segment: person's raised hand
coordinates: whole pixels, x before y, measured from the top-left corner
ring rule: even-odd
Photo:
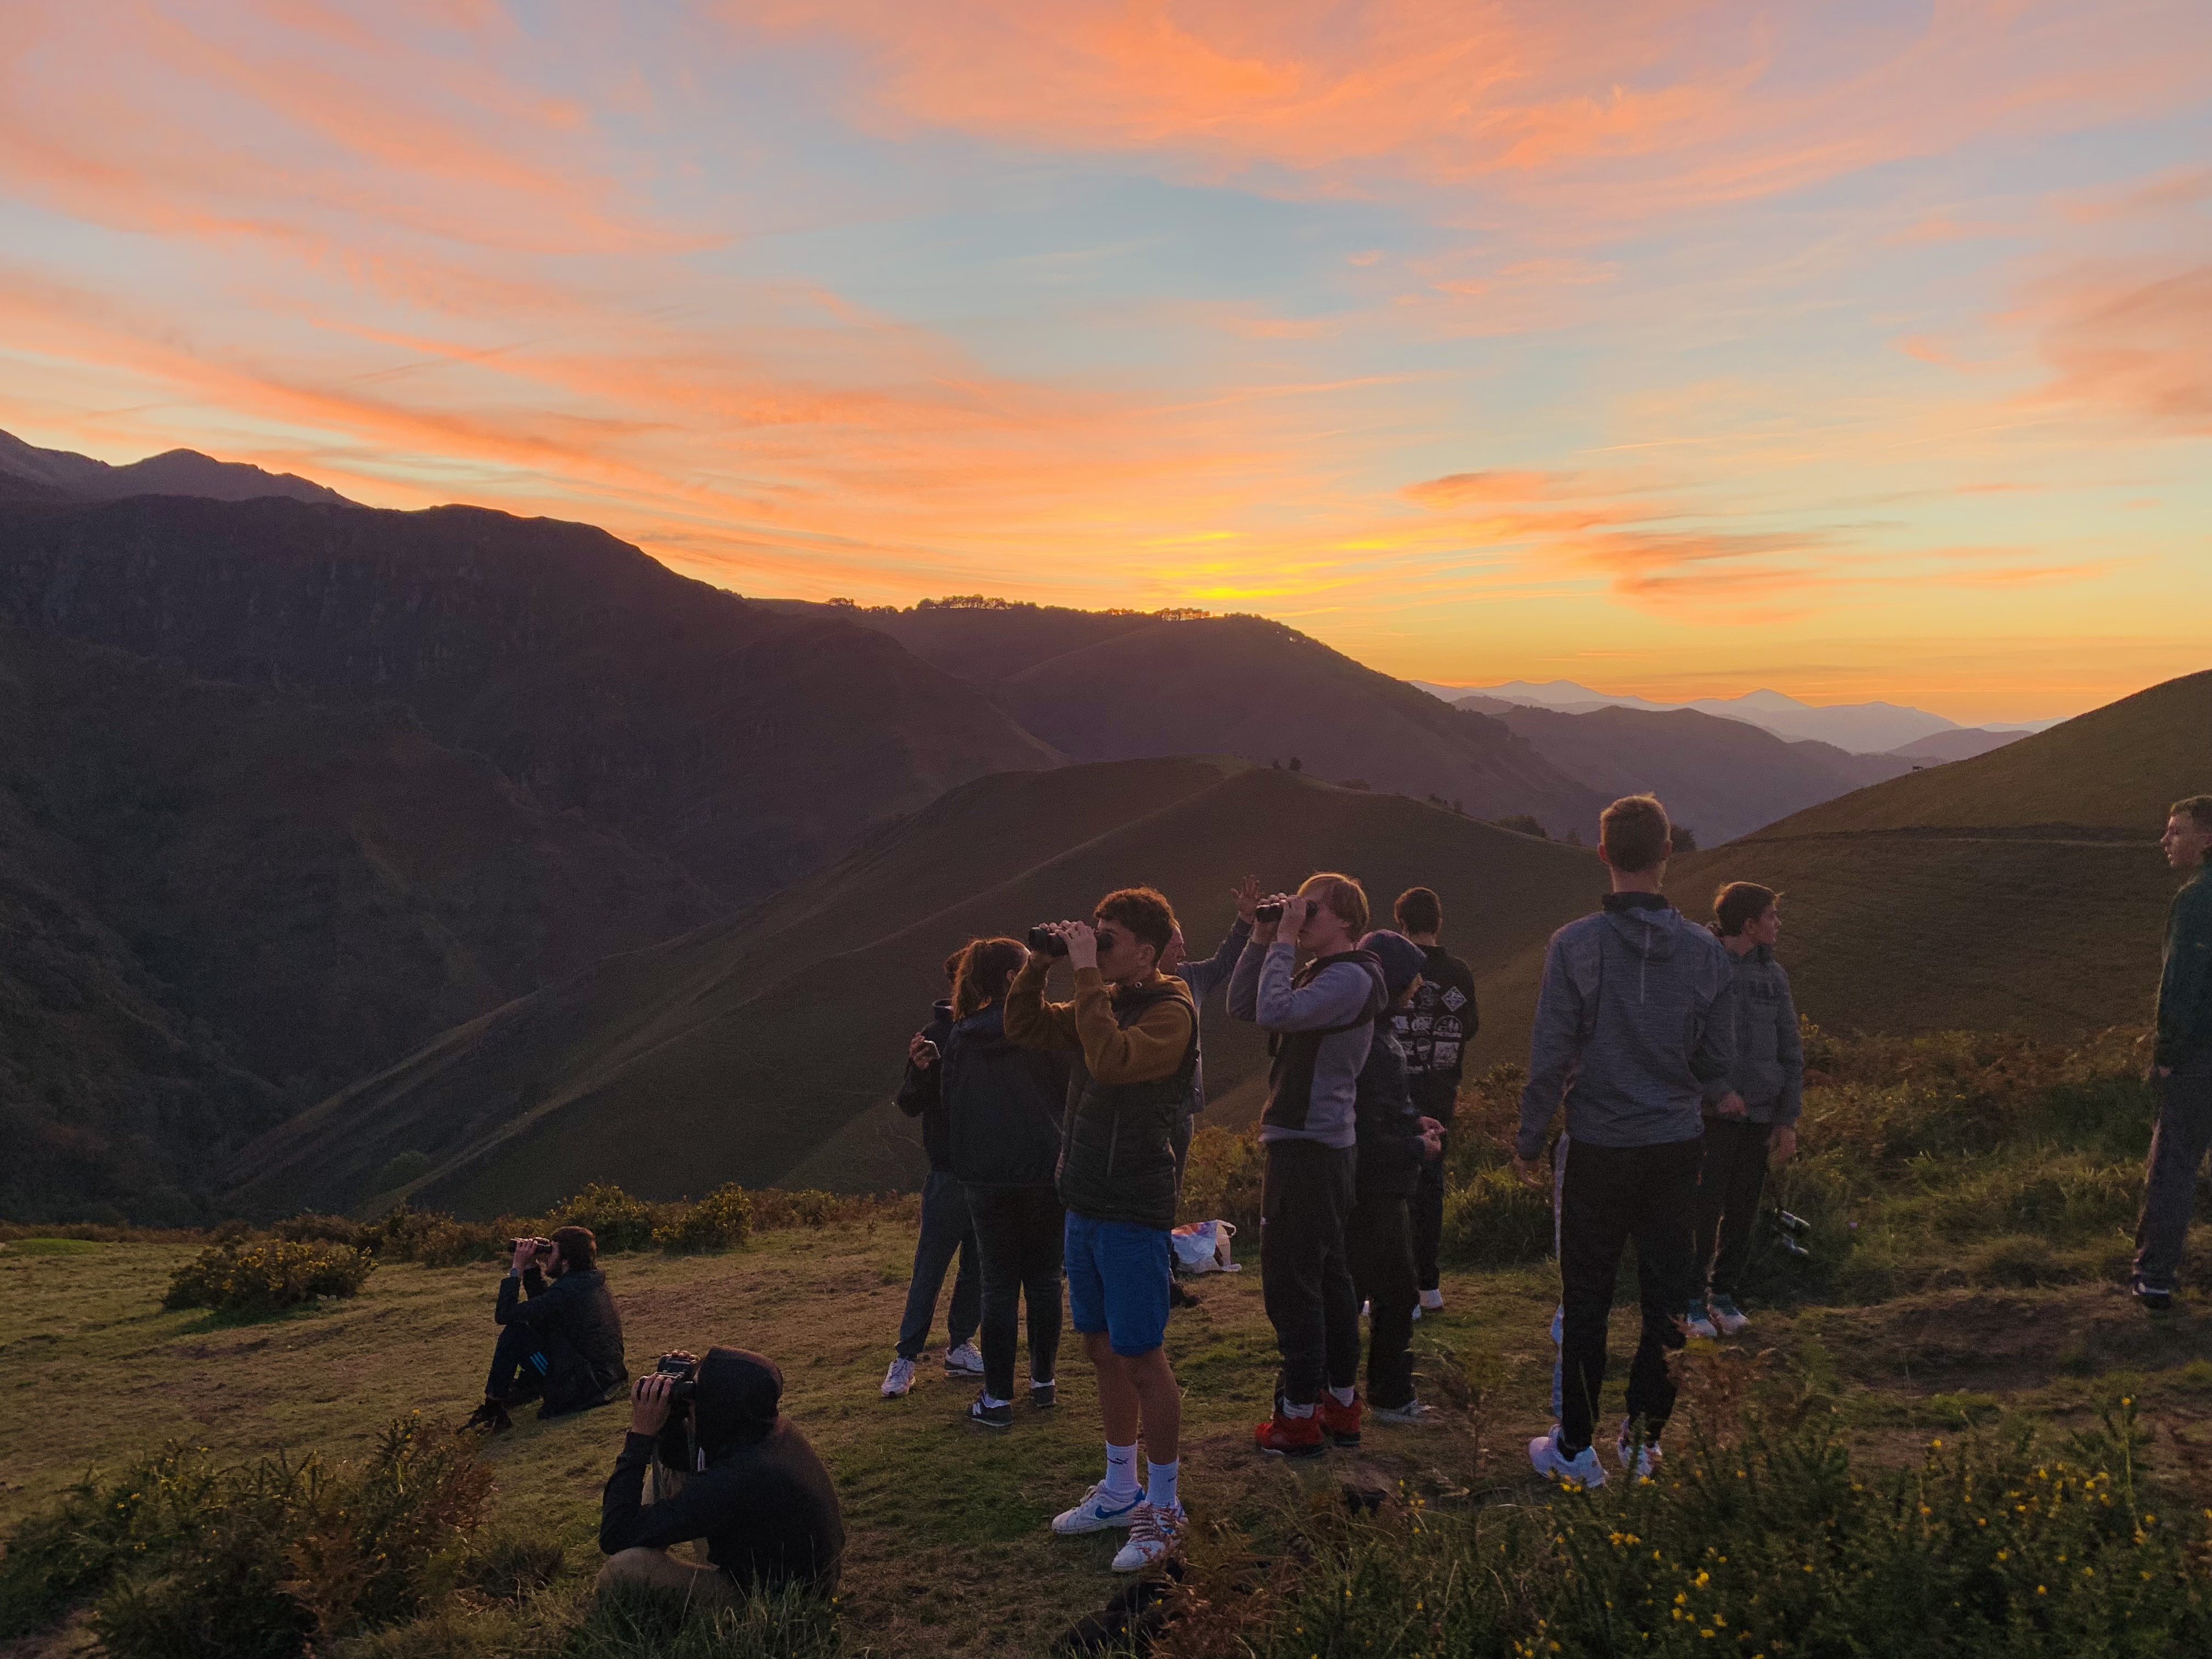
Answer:
[[[1546,1172],[1540,1167],[1522,1158],[1516,1152],[1511,1158],[1511,1168],[1516,1179],[1524,1187],[1533,1191],[1542,1192],[1548,1190],[1549,1183]]]
[[[916,1032],[910,1040],[908,1053],[909,1062],[919,1069],[926,1070],[935,1063],[939,1056],[937,1046],[925,1033]]]
[[[667,1423],[672,1409],[668,1395],[677,1379],[672,1375],[656,1371],[640,1377],[633,1386],[630,1432],[656,1437]]]
[[[1079,921],[1060,923],[1056,930],[1066,943],[1071,967],[1079,971],[1086,969],[1096,969],[1097,965],[1097,934],[1089,924]]]
[[[1442,1155],[1444,1127],[1440,1121],[1430,1116],[1424,1115],[1420,1119],[1420,1138],[1426,1157],[1433,1159]]]
[[[518,1275],[523,1273],[536,1260],[542,1242],[534,1238],[526,1238],[515,1241],[512,1261],[512,1271]]]
[[[1777,1165],[1787,1162],[1797,1151],[1797,1137],[1794,1124],[1777,1125],[1769,1138],[1770,1164]]]
[[[1237,914],[1240,921],[1249,926],[1255,923],[1256,908],[1262,900],[1261,888],[1256,876],[1248,875],[1232,891]]]
[[[1715,1109],[1718,1115],[1724,1117],[1741,1119],[1747,1116],[1747,1105],[1739,1092],[1731,1090],[1729,1093],[1718,1102]]]

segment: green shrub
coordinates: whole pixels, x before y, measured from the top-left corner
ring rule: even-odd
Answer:
[[[752,1202],[745,1190],[735,1183],[726,1183],[696,1203],[678,1207],[654,1229],[653,1243],[672,1253],[692,1253],[743,1246],[751,1233]]]
[[[562,1225],[579,1225],[592,1231],[600,1252],[611,1254],[647,1249],[653,1243],[657,1218],[656,1206],[628,1194],[617,1186],[594,1182],[586,1186],[544,1218],[544,1233]]]
[[[196,1307],[246,1314],[271,1312],[323,1297],[349,1297],[356,1294],[375,1266],[374,1258],[348,1244],[271,1240],[213,1244],[174,1274],[162,1305],[173,1310]]]
[[[89,1601],[91,1627],[111,1659],[295,1659],[350,1634],[410,1620],[451,1586],[462,1538],[479,1523],[492,1477],[468,1441],[426,1431],[412,1418],[389,1425],[374,1455],[359,1467],[278,1455],[228,1468],[214,1467],[204,1452],[173,1446],[101,1488],[88,1480],[52,1510],[19,1526],[0,1565],[0,1633],[21,1634],[48,1627]]]
[[[434,1166],[434,1161],[428,1153],[418,1150],[408,1150],[397,1154],[380,1171],[371,1183],[372,1192],[388,1192],[406,1185],[428,1173]]]
[[[811,1189],[766,1189],[751,1194],[751,1223],[757,1230],[766,1231],[800,1226],[819,1228],[838,1218],[842,1212],[865,1206],[866,1200],[844,1199],[826,1192]]]
[[[1468,1183],[1448,1192],[1440,1243],[1442,1253],[1454,1261],[1467,1266],[1505,1267],[1540,1261],[1551,1252],[1554,1231],[1549,1195],[1522,1187],[1506,1165],[1494,1164],[1479,1170]]]
[[[1218,1219],[1229,1220],[1244,1234],[1248,1250],[1256,1250],[1264,1162],[1255,1131],[1236,1132],[1212,1126],[1196,1127],[1190,1144],[1182,1193],[1181,1219],[1188,1222]]]
[[[295,1242],[326,1242],[361,1247],[367,1230],[345,1217],[306,1212],[276,1222],[270,1231],[279,1239]]]

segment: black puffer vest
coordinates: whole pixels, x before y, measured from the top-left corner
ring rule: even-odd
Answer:
[[[1316,1064],[1324,1042],[1331,1037],[1369,1026],[1388,1008],[1389,998],[1379,959],[1373,952],[1356,950],[1316,958],[1298,970],[1292,981],[1294,987],[1304,987],[1328,967],[1345,962],[1358,965],[1370,975],[1372,984],[1369,1000],[1358,1017],[1340,1025],[1320,1029],[1273,1032],[1270,1036],[1269,1097],[1263,1114],[1263,1125],[1300,1130],[1307,1127]]]
[[[1177,1192],[1173,1133],[1190,1097],[1198,1060],[1195,1018],[1192,1019],[1192,1037],[1176,1072],[1160,1079],[1139,1083],[1109,1085],[1097,1083],[1079,1055],[1070,1085],[1056,1180],[1061,1201],[1069,1210],[1094,1220],[1120,1222],[1164,1231],[1174,1226]],[[1125,1029],[1161,1000],[1188,999],[1181,981],[1164,979],[1115,999],[1116,1021]]]

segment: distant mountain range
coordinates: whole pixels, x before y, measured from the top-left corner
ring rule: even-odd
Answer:
[[[0,431],[0,501],[114,500],[138,495],[184,495],[236,501],[272,496],[340,506],[353,505],[343,495],[293,474],[271,472],[247,464],[219,461],[197,451],[179,448],[123,465],[112,465],[74,453],[34,447]]]
[[[1607,694],[1567,680],[1542,683],[1516,681],[1492,686],[1448,686],[1425,682],[1411,682],[1441,700],[1460,705],[1473,696],[1512,704],[1580,714],[1602,708],[1622,708],[1662,713],[1686,709],[1751,724],[1790,740],[1817,740],[1855,754],[1895,753],[1924,739],[1966,731],[1988,734],[1978,753],[2021,733],[2049,728],[2057,720],[1968,727],[1928,711],[1883,702],[1818,706],[1765,689],[1729,699],[1704,698],[1671,704],[1630,696]],[[1912,758],[1963,759],[1962,752],[1918,752]]]

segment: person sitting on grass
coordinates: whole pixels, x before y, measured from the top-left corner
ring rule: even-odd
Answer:
[[[1623,1469],[1649,1478],[1677,1394],[1668,1356],[1685,1344],[1682,1319],[1692,1282],[1692,1237],[1707,1085],[1726,1079],[1735,1060],[1724,1001],[1730,982],[1730,957],[1709,931],[1684,919],[1661,894],[1672,847],[1670,824],[1662,803],[1647,794],[1618,799],[1601,814],[1599,852],[1612,880],[1601,912],[1559,928],[1547,945],[1512,1166],[1522,1183],[1540,1192],[1548,1184],[1537,1167],[1551,1121],[1564,1102],[1567,1125],[1553,1152],[1553,1204],[1562,1296],[1555,1395],[1560,1421],[1528,1447],[1538,1474],[1589,1488],[1607,1479],[1591,1440],[1606,1370],[1607,1324],[1621,1257],[1632,1237],[1636,1245],[1642,1319],[1616,1449]]]
[[[908,1394],[929,1331],[947,1268],[956,1255],[959,1261],[948,1315],[945,1370],[951,1376],[981,1376],[984,1364],[974,1343],[981,1317],[981,1277],[978,1243],[963,1185],[951,1170],[949,1146],[949,1119],[941,1090],[940,1051],[952,1024],[952,1003],[949,999],[934,1004],[931,1021],[910,1039],[905,1073],[896,1100],[903,1115],[921,1119],[923,1146],[929,1166],[923,1189],[916,1245],[895,1355],[878,1390],[884,1399],[896,1399]],[[966,949],[948,955],[943,966],[949,990],[955,985]]]
[[[493,1318],[501,1328],[482,1402],[465,1426],[501,1434],[511,1426],[510,1409],[537,1399],[542,1420],[597,1407],[618,1397],[628,1380],[621,1322],[596,1261],[596,1236],[581,1225],[556,1228],[550,1237],[515,1240],[510,1270],[501,1280]]]
[[[1712,930],[1729,951],[1734,969],[1727,1004],[1736,1057],[1728,1079],[1707,1086],[1692,1259],[1696,1294],[1689,1303],[1686,1329],[1692,1336],[1739,1334],[1750,1323],[1736,1301],[1769,1164],[1781,1164],[1795,1154],[1803,1086],[1803,1050],[1788,975],[1772,954],[1779,935],[1778,894],[1755,883],[1736,882],[1722,886],[1716,896]]]
[[[1133,1571],[1162,1559],[1179,1545],[1188,1518],[1179,1496],[1180,1394],[1164,1344],[1169,1312],[1176,1186],[1173,1132],[1193,1083],[1197,1055],[1197,1024],[1186,982],[1157,969],[1177,925],[1171,907],[1156,890],[1139,888],[1114,891],[1098,902],[1091,921],[1051,924],[1074,971],[1074,1001],[1048,1004],[1042,994],[1054,957],[1033,953],[1011,983],[1005,1000],[1004,1031],[1017,1043],[1079,1055],[1082,1063],[1065,1117],[1059,1153],[1058,1192],[1066,1208],[1065,1249],[1070,1316],[1095,1367],[1106,1441],[1107,1475],[1051,1524],[1062,1535],[1127,1527],[1130,1539],[1114,1559],[1115,1571]],[[1146,1485],[1138,1485],[1135,1463],[1140,1427],[1148,1460]]]
[[[783,1378],[774,1363],[757,1353],[717,1346],[696,1363],[692,1399],[678,1405],[670,1399],[679,1376],[658,1370],[634,1385],[630,1427],[603,1494],[599,1545],[608,1558],[598,1577],[599,1590],[630,1587],[680,1594],[688,1605],[711,1611],[730,1606],[750,1592],[795,1585],[827,1596],[837,1586],[844,1541],[841,1507],[828,1472],[804,1434],[779,1409]],[[679,1561],[668,1553],[674,1545],[699,1538],[706,1542],[707,1565]],[[655,1462],[656,1502],[643,1502],[644,1477]]]

